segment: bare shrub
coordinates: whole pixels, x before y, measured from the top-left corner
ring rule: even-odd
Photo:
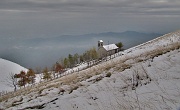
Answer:
[[[109,71],[106,75],[106,77],[110,77],[111,75],[111,73]]]
[[[97,82],[103,79],[103,77],[101,76],[97,77],[96,80]]]

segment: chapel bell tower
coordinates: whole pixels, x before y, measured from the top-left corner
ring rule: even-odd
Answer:
[[[104,41],[100,40],[98,42],[98,48],[103,46],[103,42]]]

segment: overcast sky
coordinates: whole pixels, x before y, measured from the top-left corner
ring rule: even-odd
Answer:
[[[180,0],[0,0],[0,58],[4,58],[22,65],[26,67],[34,67],[38,65],[48,64],[50,65],[55,62],[62,57],[64,53],[74,53],[78,52],[78,49],[82,51],[87,45],[92,45],[92,42],[96,43],[96,41],[89,42],[84,45],[80,45],[84,41],[77,39],[77,41],[71,39],[70,38],[68,42],[64,40],[62,38],[62,42],[58,42],[57,44],[44,42],[38,43],[42,40],[43,41],[41,37],[45,38],[61,36],[62,35],[80,35],[94,33],[113,32],[117,32],[130,31],[162,33],[162,34],[174,31],[180,29]],[[83,47],[83,49],[79,48],[74,48],[79,45]],[[66,47],[66,49],[58,49],[58,47]],[[34,41],[28,38],[38,38]],[[40,50],[36,50],[39,46]],[[48,46],[53,48],[48,48]]]
[[[74,35],[75,34],[79,34],[96,33],[113,31],[116,32],[120,32],[128,30],[131,30],[143,32],[153,32],[164,33],[180,29],[180,0],[0,0],[0,37],[34,37],[54,37],[66,34]]]

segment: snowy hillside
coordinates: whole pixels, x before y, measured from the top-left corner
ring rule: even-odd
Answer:
[[[7,60],[1,59],[0,57],[0,92],[7,91],[11,91],[15,88],[9,86],[8,83],[9,85],[8,81],[11,73],[15,74],[20,72],[21,70],[26,71],[27,71],[27,69],[15,63],[11,62]]]
[[[180,108],[180,31],[175,31],[177,32],[170,33],[153,40],[140,45],[129,49],[124,51],[122,55],[110,60],[99,64],[84,70],[67,75],[55,80],[37,85],[35,87],[31,87],[17,91],[16,93],[12,93],[0,98],[0,108],[3,109],[13,110],[22,109],[40,109],[47,110],[51,109],[56,110],[153,110],[158,110],[171,109],[176,110]]]

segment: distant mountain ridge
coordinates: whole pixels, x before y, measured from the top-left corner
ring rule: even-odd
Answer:
[[[96,33],[87,34],[77,35],[63,35],[55,37],[47,38],[43,39],[43,41],[51,42],[55,42],[56,44],[56,42],[60,43],[62,42],[63,44],[64,40],[66,42],[72,42],[68,39],[73,39],[72,41],[76,42],[76,39],[78,43],[79,39],[83,40],[90,39],[94,39],[98,40],[103,39],[101,40],[107,41],[111,40],[111,38],[119,38],[121,41],[122,42],[126,43],[127,42],[127,38],[130,42],[137,42],[133,40],[135,39],[136,41],[138,38],[137,44],[139,44],[155,38],[163,35],[164,34],[154,33],[145,33],[133,31],[127,31],[123,32],[112,32]],[[136,45],[128,46],[126,47],[128,48]],[[120,42],[118,41],[114,42],[113,39],[112,41],[115,43]],[[138,41],[143,40],[140,42]],[[63,38],[63,41],[62,40]],[[130,39],[132,40],[129,40]]]
[[[54,38],[63,37],[73,37],[71,36],[76,37],[84,37],[82,36],[86,37],[90,37],[97,36],[102,37],[103,35],[103,37],[108,36],[111,37],[109,36],[115,37],[113,36],[117,36],[121,37],[122,35],[123,37],[127,36],[125,37],[130,36],[138,36],[136,35],[143,36],[148,36],[153,35],[157,36],[161,36],[164,34],[154,33],[146,33],[134,31],[126,31],[122,32],[110,32],[96,33],[87,34],[77,35],[62,35]]]
[[[155,38],[161,36],[162,36],[162,34],[154,33],[144,33],[133,31],[127,31],[123,32],[113,32],[95,33],[88,34],[76,35],[63,35],[55,37],[45,38],[38,38],[26,39],[22,42],[27,45],[34,46],[48,44],[64,44],[65,42],[69,42],[69,44],[73,44],[70,42],[79,42],[79,40],[84,41],[90,41],[92,39],[100,40],[100,39],[105,41],[106,42],[110,40],[111,42],[116,43],[121,41],[122,42],[127,44],[130,46],[126,46],[126,48],[128,48],[136,45],[130,45],[129,44],[129,42],[137,42],[137,44],[139,44]],[[114,40],[111,41],[112,38],[117,38],[121,39],[119,41],[115,40],[117,42],[114,42]],[[138,40],[138,41],[135,40],[139,39]],[[127,42],[128,40],[128,43],[125,42]],[[96,40],[95,42],[97,42]],[[95,45],[94,43],[93,45]]]

